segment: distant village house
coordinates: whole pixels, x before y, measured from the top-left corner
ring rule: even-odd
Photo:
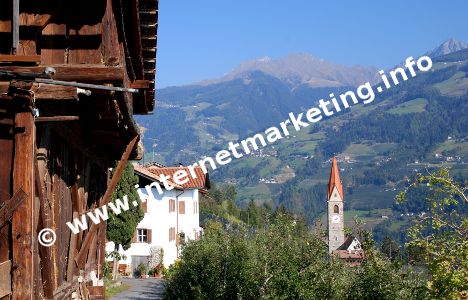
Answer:
[[[141,205],[146,214],[143,219],[137,226],[130,248],[125,251],[120,246],[119,253],[125,258],[120,261],[119,270],[132,274],[140,263],[149,265],[150,257],[153,251],[163,251],[163,266],[168,267],[175,262],[179,255],[181,243],[188,240],[195,240],[200,237],[201,231],[199,224],[199,204],[200,194],[206,193],[210,187],[209,176],[199,167],[194,167],[196,178],[189,177],[189,181],[183,185],[179,185],[173,182],[168,183],[175,188],[168,191],[160,179],[160,174],[168,175],[171,179],[177,171],[183,170],[189,173],[188,167],[167,167],[154,164],[149,166],[134,165],[135,173],[139,178],[139,192],[147,196],[146,201]],[[163,192],[161,195],[153,185],[152,190],[152,197],[145,188],[154,182],[158,184]],[[106,251],[111,253],[114,249],[114,242],[107,242]]]

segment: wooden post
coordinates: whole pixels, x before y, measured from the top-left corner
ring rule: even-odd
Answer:
[[[16,52],[19,46],[19,0],[13,0],[13,7],[12,28],[12,50],[13,54],[16,54]]]
[[[26,198],[15,211],[12,218],[12,229],[13,249],[12,264],[13,262],[12,281],[13,299],[23,300],[26,299],[33,299],[34,295],[34,260],[38,258],[33,257],[37,241],[35,229],[33,227],[35,218],[34,203],[35,198],[34,189],[34,153],[35,127],[33,117],[30,111],[22,111],[15,114],[15,142],[13,176],[13,192],[15,193],[22,188],[27,195]]]

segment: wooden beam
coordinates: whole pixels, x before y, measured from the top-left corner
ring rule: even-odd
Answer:
[[[42,184],[42,178],[41,173],[46,172],[46,157],[42,157],[39,162],[36,158],[34,159],[35,163],[34,170],[35,168],[35,178],[36,192],[38,196],[40,205],[40,212],[41,228],[52,228],[53,226],[51,218],[50,204],[43,192],[45,187]],[[42,274],[41,283],[43,286],[44,297],[48,298],[52,298],[54,289],[54,272],[53,265],[52,248],[39,245],[39,252],[41,257],[42,267]],[[50,133],[50,127],[44,128],[41,140],[41,154],[48,152],[44,148],[48,140]],[[39,152],[36,148],[36,157]],[[44,171],[40,172],[40,167]]]
[[[108,204],[112,194],[128,161],[128,159],[139,137],[137,134],[130,142],[127,146],[116,168],[114,175],[110,181],[105,193],[103,197],[101,203],[100,201],[101,206]],[[87,256],[90,244],[94,237],[96,233],[98,226],[97,224],[93,223],[90,228],[83,242],[80,250],[78,254],[75,259],[78,266],[81,269],[85,267],[85,259]]]
[[[136,137],[135,135],[127,146],[117,166],[110,182],[103,197],[102,205],[107,205],[110,200],[112,193],[113,193],[122,173],[128,161],[128,159],[139,137],[137,134]]]
[[[22,204],[23,200],[27,198],[27,196],[23,190],[19,189],[10,200],[5,201],[3,205],[0,209],[0,228],[1,228],[12,218],[13,214],[18,207]]]
[[[39,64],[41,61],[41,56],[39,55],[8,55],[0,54],[0,62],[13,62],[30,63]]]
[[[33,257],[34,249],[37,245],[37,239],[33,222],[35,213],[34,208],[34,174],[33,167],[34,155],[35,127],[32,115],[30,111],[16,112],[15,119],[15,131],[16,129],[13,175],[13,188],[14,194],[22,188],[28,196],[13,213],[12,222],[13,254],[12,259],[13,265],[12,278],[13,300],[33,299],[34,295],[34,260],[38,258]]]
[[[65,282],[54,291],[53,299],[71,299],[71,295],[73,291],[77,291],[79,288],[79,284],[80,284],[77,277],[76,276],[72,282]]]
[[[55,69],[56,73],[53,77],[54,80],[73,81],[90,83],[99,82],[123,82],[126,70],[120,66],[113,67],[96,64],[81,65],[77,64],[70,64],[66,65],[62,64],[60,65],[34,66],[0,66],[0,71],[6,71],[30,73],[43,73],[46,67],[51,67]]]
[[[145,89],[149,88],[149,85],[150,81],[148,80],[136,80],[131,83],[130,83],[129,87],[132,88],[141,89]]]
[[[36,101],[39,100],[74,100],[78,99],[77,87],[61,86],[52,85],[44,84],[38,84],[33,86],[32,90],[34,93]]]
[[[79,120],[79,116],[53,116],[51,117],[39,117],[35,118],[35,122],[53,122],[70,121],[77,121]]]

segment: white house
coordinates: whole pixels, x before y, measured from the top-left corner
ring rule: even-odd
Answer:
[[[163,250],[163,263],[165,268],[174,263],[180,253],[180,243],[184,240],[194,240],[200,237],[201,229],[199,225],[199,203],[200,193],[207,193],[210,184],[208,174],[204,174],[200,167],[194,168],[196,178],[189,177],[189,181],[181,186],[168,180],[168,182],[176,188],[169,190],[165,188],[159,177],[162,174],[172,177],[177,171],[184,170],[190,174],[188,167],[166,167],[158,165],[144,166],[134,165],[135,173],[139,178],[139,193],[146,198],[146,202],[141,205],[146,214],[143,219],[138,225],[130,248],[125,251],[120,246],[119,253],[125,255],[125,259],[120,261],[120,266],[125,265],[128,270],[134,270],[141,262],[148,264],[151,251],[158,251]],[[114,242],[107,242],[105,251],[110,252],[114,251]],[[153,183],[151,190],[153,196],[149,195],[147,187]],[[161,187],[162,195],[155,187],[154,182]]]

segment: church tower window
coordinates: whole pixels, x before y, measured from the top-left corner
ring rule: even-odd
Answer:
[[[337,214],[339,213],[339,206],[338,205],[334,205],[334,213]]]

